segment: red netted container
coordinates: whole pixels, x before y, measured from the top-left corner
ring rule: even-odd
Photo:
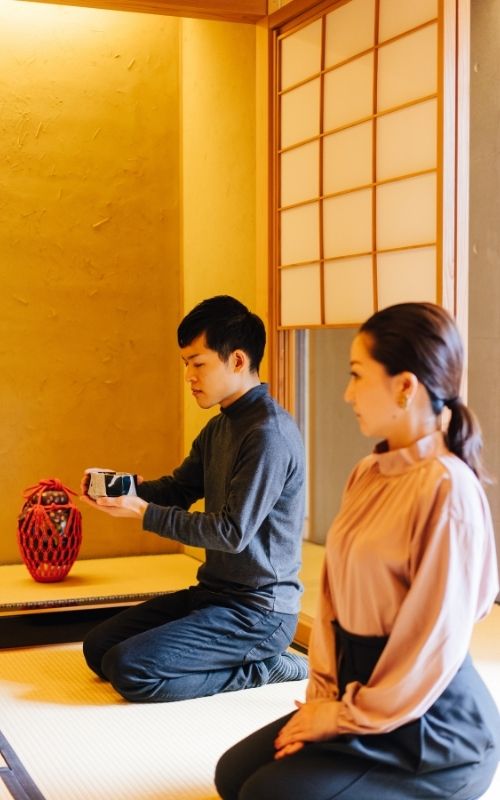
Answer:
[[[32,577],[38,582],[55,582],[63,580],[67,575],[78,555],[82,537],[81,526],[81,513],[73,503],[69,496],[77,494],[66,487],[57,479],[45,479],[35,486],[28,488],[24,493],[25,502],[18,518],[18,543],[23,560]]]

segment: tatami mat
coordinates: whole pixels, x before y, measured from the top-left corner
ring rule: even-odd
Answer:
[[[220,754],[229,746],[258,727],[293,709],[293,700],[304,696],[305,682],[281,684],[201,699],[167,704],[137,705],[123,702],[108,685],[95,678],[85,667],[80,644],[0,651],[0,729],[46,800],[188,800],[208,800],[217,796],[212,781],[214,766]]]
[[[257,728],[293,709],[293,700],[304,696],[306,682],[282,684],[195,700],[155,705],[134,705],[121,700],[108,685],[95,678],[85,666],[79,644],[0,651],[0,731],[46,800],[213,800],[217,797],[211,780],[218,756],[233,743]],[[476,665],[500,705],[500,607],[496,606],[490,616],[476,627],[472,648]],[[498,771],[495,782],[482,800],[498,800],[500,796],[500,775]],[[0,800],[13,800],[3,781],[0,756]],[[28,791],[23,800],[36,800]]]

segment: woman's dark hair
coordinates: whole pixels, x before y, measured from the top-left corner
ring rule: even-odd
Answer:
[[[242,350],[248,355],[251,372],[258,372],[263,355],[266,341],[265,327],[261,319],[238,300],[228,295],[219,295],[203,301],[194,307],[182,320],[177,330],[178,342],[180,348],[188,346],[198,337],[204,334],[208,349],[216,351],[222,361],[227,361],[231,353],[238,349]]]
[[[429,395],[434,413],[439,414],[446,405],[452,413],[446,436],[447,447],[468,465],[480,479],[485,480],[486,476],[481,460],[482,442],[481,430],[475,414],[460,399],[460,386],[463,368],[463,346],[457,326],[448,312],[437,304],[423,303],[402,303],[385,308],[372,315],[358,330],[369,337],[368,346],[372,357],[384,366],[390,376],[406,371],[412,372],[425,387]]]

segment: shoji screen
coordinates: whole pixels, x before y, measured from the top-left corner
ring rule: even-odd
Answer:
[[[445,67],[454,74],[455,66],[446,61],[445,0],[346,0],[320,6],[322,10],[278,30],[275,38],[274,253],[274,280],[278,328],[356,325],[378,308],[405,300],[443,301],[444,250],[454,233],[445,231],[443,211],[447,192],[454,193],[446,183],[446,165],[454,163],[455,133],[451,100],[446,100],[444,89]]]

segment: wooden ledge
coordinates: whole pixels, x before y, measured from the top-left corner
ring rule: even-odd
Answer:
[[[63,581],[50,583],[38,583],[32,578],[24,565],[0,566],[0,617],[15,614],[57,611],[73,608],[94,608],[108,605],[131,604],[159,594],[184,588],[195,583],[199,562],[185,554],[161,554],[152,555],[80,560],[75,563],[70,573]]]

